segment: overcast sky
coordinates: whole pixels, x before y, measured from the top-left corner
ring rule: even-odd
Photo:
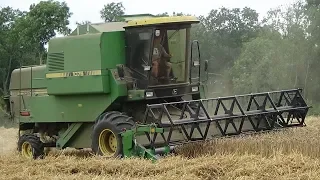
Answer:
[[[172,13],[173,12],[180,12],[189,13],[195,15],[205,15],[209,13],[211,9],[219,8],[223,6],[232,8],[235,7],[242,8],[246,6],[250,7],[256,10],[259,14],[263,16],[270,8],[274,8],[281,5],[286,5],[291,3],[296,0],[271,0],[267,1],[255,0],[203,0],[189,1],[193,3],[189,3],[185,0],[65,0],[65,1],[71,9],[71,11],[73,14],[70,20],[71,22],[70,28],[71,26],[72,30],[75,26],[75,22],[80,21],[91,21],[92,23],[101,22],[102,20],[100,17],[99,11],[103,8],[103,5],[112,2],[123,2],[126,9],[126,14],[134,14],[147,13],[156,14],[164,12]],[[30,4],[40,2],[40,0],[0,0],[0,7],[9,6],[14,8],[18,8],[22,10],[28,10]]]

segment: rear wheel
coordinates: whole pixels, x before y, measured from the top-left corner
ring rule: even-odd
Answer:
[[[31,159],[43,158],[44,154],[44,146],[42,142],[41,143],[40,138],[32,134],[25,134],[21,136],[20,137],[18,143],[18,150],[21,154],[22,156],[26,158]]]
[[[106,157],[122,157],[123,150],[122,145],[122,139],[120,133],[124,131],[124,130],[128,130],[133,128],[135,123],[134,122],[132,118],[119,112],[109,112],[102,114],[97,120],[94,126],[92,140],[92,149],[95,154],[100,155]]]

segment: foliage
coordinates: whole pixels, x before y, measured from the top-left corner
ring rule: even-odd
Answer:
[[[13,9],[9,7],[6,7],[1,9],[0,14],[0,50],[0,85],[1,83],[0,90],[1,94],[7,94],[8,85],[9,81],[9,73],[14,66],[15,68],[19,64],[17,60],[21,55],[21,49],[22,47],[20,42],[21,42],[18,34],[19,32],[19,27],[17,27],[16,23],[17,19],[23,17],[24,13],[18,10]]]
[[[270,11],[264,21],[264,29],[257,38],[245,44],[241,54],[235,63],[232,70],[234,87],[236,92],[243,93],[276,90],[287,88],[306,88],[305,86],[308,70],[310,67],[309,63],[306,63],[306,60],[310,59],[310,50],[312,49],[306,37],[305,26],[305,21],[303,21],[303,13],[304,13],[302,4],[298,2],[285,10],[277,9]]]
[[[260,29],[258,19],[258,15],[256,11],[247,7],[242,9],[237,8],[229,9],[223,7],[219,9],[214,9],[206,16],[200,16],[201,24],[197,26],[197,29],[193,31],[194,33],[193,38],[197,38],[201,44],[201,54],[204,59],[208,59],[211,63],[210,71],[217,73],[222,73],[223,71],[232,67],[233,63],[239,55],[243,43],[248,41],[256,37]]]
[[[50,0],[48,1],[42,1],[37,4],[32,4],[26,18],[29,23],[31,22],[29,31],[33,33],[33,37],[37,43],[39,41],[41,46],[47,43],[50,39],[56,35],[56,31],[65,35],[67,35],[70,33],[70,29],[67,27],[69,24],[69,19],[71,15],[69,8],[65,2],[61,2]]]
[[[302,62],[309,56],[308,51],[308,46],[306,42],[294,43],[295,39],[282,39],[278,33],[271,32],[270,34],[264,34],[250,42],[246,43],[240,56],[235,63],[232,70],[233,78],[234,88],[237,93],[248,93],[293,88],[303,88],[304,84],[306,68],[310,68]]]
[[[25,41],[30,43],[30,45],[35,47],[39,54],[40,62],[41,64],[42,55],[45,50],[44,45],[48,43],[48,42],[52,37],[56,36],[56,31],[64,35],[68,35],[71,30],[67,27],[69,24],[69,19],[71,15],[69,8],[65,2],[61,2],[50,0],[48,1],[42,1],[37,4],[33,4],[30,6],[30,10],[27,14],[22,25],[24,29],[24,33]],[[24,25],[28,25],[27,27]]]
[[[313,32],[319,32],[317,24],[316,18],[314,12],[316,7],[305,4],[300,0],[285,9],[278,8],[270,11],[267,16],[263,21],[264,31],[258,35],[259,37],[247,43],[242,50],[242,53],[234,64],[232,71],[232,80],[234,87],[234,92],[241,93],[255,92],[295,88],[302,88],[306,97],[310,104],[318,105],[320,101],[320,96],[318,92],[320,87],[320,79],[318,75],[320,64],[318,60],[319,55],[318,42],[319,37],[318,33],[313,34]],[[312,14],[311,19],[309,14]]]
[[[171,16],[168,12],[166,12],[164,13],[157,14],[154,16],[158,17],[162,17],[177,16],[182,16],[187,15],[182,12],[179,13],[173,12]]]
[[[104,7],[100,12],[100,17],[106,22],[122,21],[124,20],[120,17],[126,13],[124,13],[125,9],[122,3],[122,2],[117,3],[113,2],[111,3],[106,4],[108,5],[104,5]]]
[[[0,11],[0,65],[0,93],[4,95],[8,94],[8,90],[10,75],[13,69],[20,67],[20,65],[26,65],[37,64],[39,58],[41,64],[43,57],[46,53],[45,46],[52,37],[59,33],[66,35],[70,33],[70,29],[68,28],[69,22],[69,18],[72,14],[69,10],[69,8],[66,3],[50,0],[48,1],[42,1],[37,4],[32,4],[28,12],[21,12],[20,10],[16,10],[9,7],[2,8]]]

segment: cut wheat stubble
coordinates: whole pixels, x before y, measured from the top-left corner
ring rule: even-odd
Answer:
[[[85,150],[83,151],[68,150],[64,151],[51,151],[45,159],[41,160],[25,160],[18,155],[15,151],[16,141],[16,129],[0,129],[1,140],[0,171],[0,179],[114,179],[236,179],[240,180],[245,179],[320,179],[320,138],[320,123],[318,117],[309,117],[307,121],[307,127],[294,129],[290,129],[280,132],[273,132],[266,134],[233,138],[223,138],[204,143],[190,144],[179,147],[177,151],[179,155],[166,157],[155,163],[141,159],[105,159],[90,155],[90,151]]]

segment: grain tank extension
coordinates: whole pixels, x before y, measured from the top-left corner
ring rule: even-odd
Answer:
[[[142,16],[126,16],[132,19],[124,22],[115,22],[83,25],[74,30],[69,36],[50,39],[46,64],[19,68],[12,72],[10,87],[10,113],[19,123],[19,131],[18,150],[27,157],[34,158],[42,157],[44,153],[44,147],[55,147],[59,149],[70,147],[78,149],[91,148],[96,154],[108,157],[123,157],[140,156],[153,159],[157,158],[156,154],[169,152],[177,145],[197,141],[201,141],[223,136],[236,135],[246,132],[255,132],[300,126],[304,126],[304,121],[309,108],[303,98],[300,89],[296,89],[208,99],[203,97],[202,86],[205,81],[203,74],[207,73],[208,61],[201,61],[199,42],[190,40],[190,31],[191,25],[199,22],[195,17],[187,16],[164,17]]]

